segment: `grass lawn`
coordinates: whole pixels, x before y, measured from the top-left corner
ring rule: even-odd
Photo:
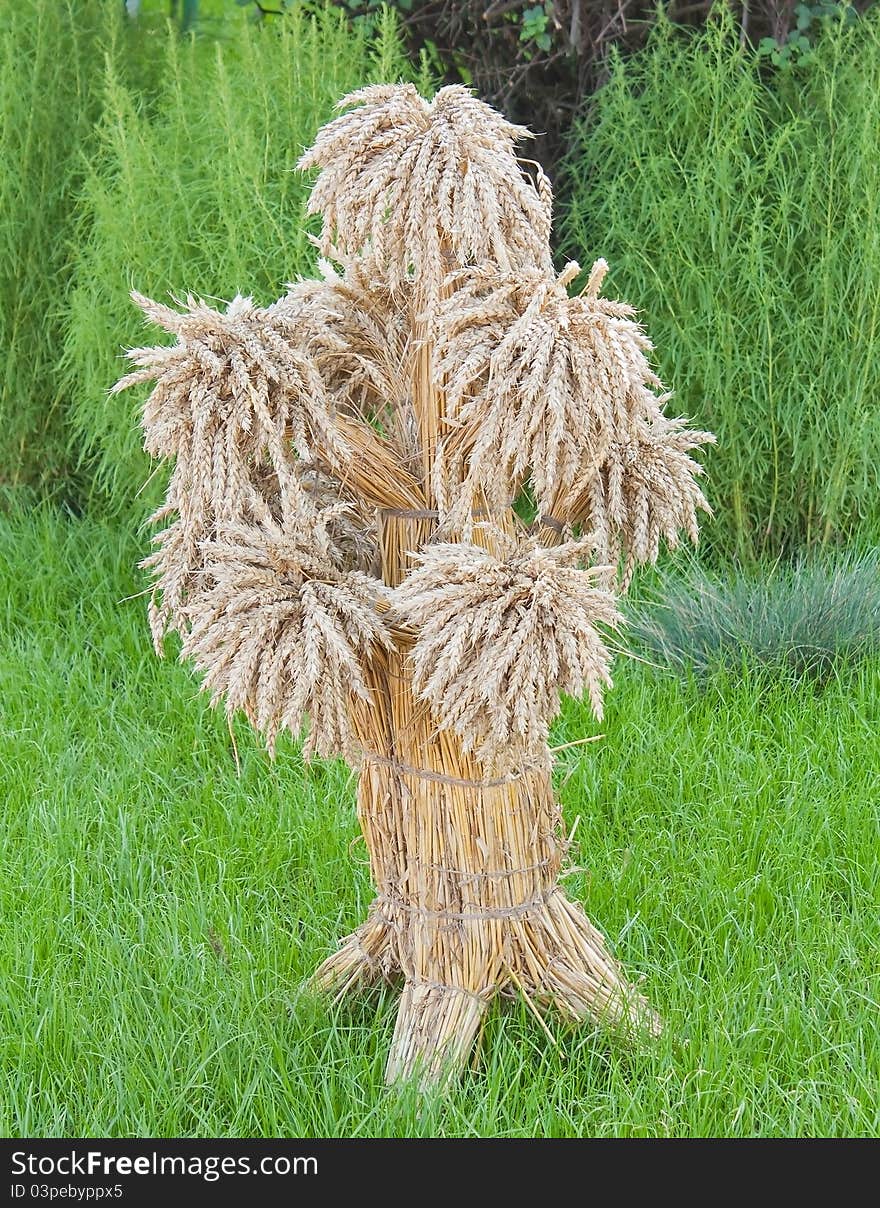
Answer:
[[[374,991],[334,1008],[300,990],[304,978],[364,912],[371,891],[354,813],[353,779],[342,764],[304,766],[293,743],[283,742],[273,766],[243,724],[238,725],[239,777],[223,717],[208,710],[188,669],[155,660],[150,646],[136,563],[139,542],[95,521],[62,519],[45,512],[0,520],[0,773],[5,813],[0,855],[0,1132],[6,1135],[362,1136],[707,1135],[878,1135],[876,1073],[880,1065],[877,1001],[880,663],[849,672],[819,690],[748,678],[685,686],[633,661],[619,664],[601,742],[560,754],[559,779],[569,828],[579,814],[569,885],[664,1015],[668,1031],[649,1051],[627,1053],[587,1027],[573,1033],[551,1020],[558,1051],[519,1002],[492,1011],[475,1069],[443,1100],[425,1102],[382,1088],[382,1068],[394,1020],[395,992]],[[585,707],[571,704],[558,728],[558,743],[598,729]]]

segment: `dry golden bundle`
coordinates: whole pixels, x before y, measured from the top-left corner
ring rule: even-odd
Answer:
[[[608,265],[597,260],[583,294],[570,298],[567,287],[581,269],[571,261],[556,279],[536,271],[505,274],[463,272],[450,277],[452,289],[435,319],[433,334],[436,344],[435,373],[445,392],[448,427],[454,428],[444,447],[449,476],[463,487],[450,489],[453,524],[461,525],[480,492],[495,506],[503,506],[529,477],[540,512],[550,513],[555,497],[570,490],[578,479],[595,473],[611,441],[637,419],[660,416],[665,397],[653,394],[661,384],[645,357],[651,346],[640,326],[632,320],[633,308],[597,297]]]
[[[347,414],[387,418],[401,402],[399,397],[402,385],[401,366],[410,354],[411,334],[408,321],[407,292],[400,298],[393,297],[383,281],[375,279],[370,261],[354,258],[346,266],[344,273],[339,274],[328,261],[321,262],[324,279],[321,300],[324,310],[323,322],[315,326],[308,350],[326,388]]]
[[[271,459],[276,473],[283,478],[292,460],[291,444],[297,455],[308,459],[316,445],[343,455],[346,451],[334,424],[324,386],[311,358],[305,353],[316,319],[323,329],[327,321],[321,310],[326,291],[320,283],[304,282],[291,287],[291,293],[268,308],[257,307],[250,298],[237,296],[222,313],[189,296],[183,313],[134,293],[133,297],[147,318],[178,338],[174,345],[131,349],[127,355],[139,368],[116,383],[114,392],[154,379],[156,383],[144,411],[145,449],[156,456],[173,456],[196,465],[203,475],[218,473],[219,477],[206,483],[206,491],[216,502],[231,496],[238,507],[236,466],[264,451]],[[225,451],[214,442],[218,433],[226,443]]]
[[[428,304],[436,300],[451,259],[456,265],[493,263],[504,269],[537,265],[550,269],[551,191],[540,169],[536,187],[520,170],[513,145],[532,133],[512,124],[461,86],[442,87],[431,102],[423,100],[412,85],[367,87],[345,97],[338,106],[350,110],[324,127],[299,163],[301,169],[322,168],[309,202],[309,213],[321,213],[324,221],[321,243],[324,254],[350,256],[366,253],[381,267],[393,293],[415,278]]]
[[[132,349],[127,355],[139,368],[116,383],[114,392],[148,380],[157,382],[144,408],[145,447],[150,454],[175,457],[166,503],[152,518],[155,522],[176,514],[170,525],[153,539],[158,548],[143,564],[155,572],[161,604],[154,595],[149,616],[157,650],[168,627],[185,627],[185,604],[201,565],[200,543],[212,534],[218,519],[267,519],[272,514],[266,486],[285,515],[297,510],[302,502],[295,456],[307,457],[318,439],[328,455],[339,458],[346,446],[331,418],[329,400],[313,361],[296,347],[308,314],[315,318],[320,286],[305,282],[270,308],[257,308],[249,298],[236,297],[222,313],[190,297],[183,313],[136,294],[132,295],[147,317],[177,338],[173,345]]]
[[[204,552],[207,543],[230,518],[269,523],[281,519],[298,525],[301,532],[311,534],[313,541],[319,542],[323,533],[328,534],[333,548],[338,552],[340,569],[376,574],[379,559],[376,511],[348,494],[342,499],[338,482],[311,463],[292,459],[284,490],[269,460],[242,463],[241,479],[246,488],[239,512],[235,511],[235,500],[214,498],[191,491],[186,462],[178,460],[169,485],[166,501],[150,519],[155,522],[171,518],[169,524],[152,537],[156,550],[141,562],[141,567],[152,572],[155,584],[149,610],[151,630],[157,653],[162,654],[164,636],[169,629],[185,634],[189,624],[187,603],[203,589]]]
[[[557,505],[569,521],[584,524],[594,536],[599,556],[613,564],[625,557],[620,589],[626,592],[637,564],[654,563],[658,557],[661,537],[674,549],[683,530],[696,545],[698,538],[697,509],[712,512],[695,479],[704,469],[687,453],[716,439],[713,434],[686,428],[684,420],[658,416],[650,422],[635,420],[628,432],[611,441],[599,468]]]
[[[317,532],[291,532],[269,522],[261,526],[225,525],[204,548],[204,589],[195,594],[187,609],[189,625],[180,653],[204,673],[203,685],[214,705],[224,696],[228,716],[241,709],[273,751],[278,733],[285,728],[298,737],[308,715],[310,725],[303,753],[357,758],[358,750],[350,719],[350,696],[369,697],[362,667],[377,649],[391,649],[391,641],[377,606],[383,588],[375,578],[353,571],[330,569],[342,557],[316,519]]]
[[[586,692],[598,718],[602,716],[602,688],[611,686],[610,655],[596,626],[616,627],[622,621],[612,594],[596,585],[608,580],[609,567],[578,568],[576,562],[593,554],[592,538],[544,549],[533,540],[522,543],[498,533],[499,554],[468,543],[438,543],[419,552],[416,566],[394,592],[394,613],[417,634],[411,653],[414,689],[417,697],[429,704],[440,728],[452,731],[461,739],[463,749],[491,767],[521,751],[521,760],[545,749],[549,724],[559,711],[561,692],[580,698]]]
[[[176,460],[160,519],[169,521],[148,564],[157,576],[151,618],[155,637],[174,625],[214,700],[243,711],[269,741],[311,719],[307,750],[359,759],[358,812],[378,893],[364,921],[314,975],[317,984],[340,993],[377,977],[403,977],[403,992],[386,1077],[436,1080],[464,1063],[489,1001],[506,989],[567,1015],[654,1033],[659,1025],[582,911],[558,884],[565,847],[551,781],[547,729],[563,693],[588,696],[598,715],[611,663],[601,628],[618,625],[611,566],[590,564],[626,555],[625,576],[683,530],[696,539],[696,509],[705,506],[689,451],[711,438],[663,416],[664,398],[646,357],[651,347],[628,307],[598,298],[606,265],[598,260],[581,296],[568,297],[576,264],[555,275],[550,251],[551,195],[545,177],[527,178],[513,146],[525,133],[459,87],[444,88],[428,103],[409,85],[366,88],[341,102],[348,111],[324,128],[300,165],[320,168],[309,205],[323,220],[323,281],[298,283],[271,308],[237,298],[223,314],[191,300],[183,314],[138,298],[148,316],[178,338],[174,346],[132,352],[137,370],[119,385],[155,382],[143,416],[148,449]],[[525,485],[539,501],[541,538],[524,536],[510,504]],[[564,540],[580,524],[583,540]]]
[[[316,512],[320,531],[326,532],[333,555],[333,565],[340,570],[357,570],[380,579],[381,567],[378,540],[378,512],[353,493],[347,493],[344,501],[340,496],[339,481],[313,464],[300,462],[296,466],[299,480],[310,506],[299,514],[306,519],[298,521],[301,531]]]

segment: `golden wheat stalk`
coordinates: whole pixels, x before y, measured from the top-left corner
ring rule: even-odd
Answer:
[[[599,297],[607,266],[597,261],[581,294],[570,295],[578,265],[553,273],[550,242],[552,192],[544,175],[526,176],[514,147],[525,132],[456,85],[425,101],[411,85],[382,85],[351,94],[299,163],[318,172],[308,208],[322,216],[320,281],[297,281],[273,307],[237,297],[223,313],[189,298],[182,312],[136,297],[147,316],[175,337],[173,345],[132,350],[135,369],[118,387],[154,382],[143,416],[147,449],[175,461],[151,567],[155,574],[154,637],[176,627],[212,698],[244,713],[272,746],[283,727],[297,734],[309,717],[306,750],[359,761],[358,812],[378,893],[364,922],[317,971],[316,982],[339,993],[378,976],[405,982],[386,1076],[437,1081],[464,1062],[489,1001],[503,990],[524,994],[531,1008],[556,1006],[570,1019],[594,1018],[642,1033],[660,1026],[583,913],[558,885],[566,846],[551,782],[547,732],[563,694],[587,695],[599,716],[612,663],[603,632],[619,624],[613,565],[623,556],[623,588],[637,563],[656,559],[661,540],[696,539],[700,467],[688,454],[713,438],[663,414],[667,399],[648,361],[651,346],[629,307]],[[539,503],[538,536],[525,532],[511,505],[525,487]]]
[[[436,543],[418,553],[417,564],[393,594],[396,617],[416,634],[411,657],[415,696],[429,705],[440,727],[458,736],[465,754],[472,752],[490,768],[516,760],[523,766],[546,747],[549,723],[558,712],[561,693],[579,697],[587,693],[597,717],[602,718],[602,688],[611,686],[610,657],[598,626],[615,627],[623,622],[612,595],[598,584],[607,579],[610,567],[577,568],[576,561],[593,553],[592,537],[547,550],[533,540],[524,543],[500,533],[493,535],[499,554],[468,543]]]

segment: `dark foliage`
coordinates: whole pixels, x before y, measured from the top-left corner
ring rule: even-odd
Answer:
[[[665,3],[654,0],[510,0],[395,0],[413,52],[427,50],[449,81],[471,83],[480,95],[515,120],[540,133],[534,153],[551,170],[560,155],[570,123],[584,101],[606,77],[606,62],[611,45],[630,53],[643,45],[661,10],[676,24],[698,28],[724,0],[675,0]],[[770,41],[784,49],[793,36],[801,37],[832,11],[863,10],[872,2],[805,4],[797,0],[728,0],[744,40],[767,52]],[[376,3],[359,4],[344,3],[351,13],[368,18]]]

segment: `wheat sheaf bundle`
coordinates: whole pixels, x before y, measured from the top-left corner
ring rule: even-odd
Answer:
[[[143,411],[145,450],[156,456],[174,456],[223,475],[209,484],[214,499],[223,499],[235,485],[235,465],[265,449],[282,477],[291,461],[288,440],[299,455],[308,459],[317,444],[346,452],[335,427],[324,385],[307,350],[309,339],[326,326],[325,287],[323,282],[303,282],[291,286],[287,295],[268,307],[258,307],[250,297],[235,296],[223,313],[190,296],[182,313],[134,292],[132,296],[146,318],[177,338],[173,345],[129,349],[126,356],[139,367],[114,385],[113,393],[144,382],[156,382]],[[219,434],[227,444],[224,451],[215,444]]]
[[[302,169],[322,168],[309,200],[309,211],[321,213],[324,221],[320,244],[325,255],[349,256],[367,253],[382,266],[391,290],[398,291],[410,279],[417,280],[429,303],[436,299],[450,258],[461,264],[493,263],[504,269],[536,264],[550,269],[551,191],[546,177],[539,170],[536,185],[521,172],[514,148],[516,141],[534,136],[526,128],[513,125],[459,84],[441,88],[430,102],[423,99],[411,83],[397,86],[370,86],[347,95],[338,105],[348,111],[325,126],[297,165]]]
[[[689,451],[716,440],[713,434],[688,428],[684,419],[658,416],[649,421],[637,419],[610,443],[600,467],[566,499],[554,505],[573,523],[583,524],[596,538],[598,556],[616,564],[623,555],[625,559],[618,590],[627,591],[637,565],[657,561],[661,539],[665,539],[670,549],[676,548],[683,530],[694,544],[699,540],[697,510],[712,511],[696,480],[704,468],[689,455]]]
[[[142,420],[145,450],[154,456],[176,458],[165,502],[151,520],[174,519],[153,540],[158,549],[141,564],[154,572],[156,586],[150,608],[151,631],[158,651],[167,628],[183,628],[186,602],[201,565],[200,544],[213,534],[217,521],[236,517],[257,520],[271,518],[273,501],[285,513],[303,506],[295,453],[307,458],[317,442],[333,456],[344,456],[346,448],[331,415],[332,405],[317,368],[304,350],[314,323],[325,318],[321,282],[302,282],[271,307],[257,307],[250,298],[236,296],[222,312],[190,296],[182,312],[135,293],[131,295],[147,318],[177,338],[172,345],[130,349],[127,356],[138,367],[115,384],[114,393],[145,382],[155,383],[145,405]]]
[[[327,391],[339,410],[348,415],[383,420],[389,427],[404,403],[408,383],[406,370],[413,354],[409,315],[409,288],[394,296],[369,260],[354,258],[347,262],[340,274],[329,261],[318,261],[324,278],[320,301],[323,308],[322,322],[313,325],[308,351]],[[287,288],[303,288],[301,283]]]
[[[315,533],[297,533],[269,523],[261,525],[224,524],[215,540],[205,543],[203,576],[208,585],[188,605],[189,627],[182,644],[181,659],[190,658],[204,675],[203,685],[214,705],[223,697],[228,717],[241,709],[273,752],[278,733],[286,727],[297,737],[309,717],[310,724],[303,753],[355,758],[358,750],[350,720],[350,696],[369,699],[363,668],[377,650],[392,646],[377,605],[383,590],[372,576],[332,568],[331,557],[336,554],[325,532],[324,549],[316,548]]]
[[[411,653],[414,690],[431,708],[441,728],[456,732],[466,749],[491,764],[515,750],[534,756],[546,742],[549,723],[558,712],[560,692],[579,697],[586,692],[597,717],[602,718],[602,688],[611,686],[610,655],[597,626],[617,627],[622,621],[612,594],[604,586],[610,567],[579,568],[576,563],[594,552],[591,537],[545,550],[532,539],[518,545],[512,537],[495,535],[507,555],[501,557],[471,543],[438,543],[419,552],[416,566],[394,592],[394,611],[417,635]]]
[[[569,297],[568,286],[581,270],[571,261],[556,278],[533,272],[500,275],[489,272],[458,274],[449,279],[453,290],[438,310],[433,329],[437,350],[434,374],[445,390],[448,426],[454,429],[444,446],[453,479],[464,479],[455,519],[459,521],[479,491],[499,507],[529,476],[540,511],[550,513],[556,496],[569,490],[578,478],[596,470],[615,432],[627,430],[634,416],[660,414],[664,399],[653,392],[662,385],[645,357],[652,347],[629,307],[597,296],[608,265],[600,259],[594,266],[582,295]]]
[[[149,568],[155,573],[150,615],[155,642],[174,627],[213,704],[244,713],[272,750],[281,731],[306,732],[304,752],[359,762],[358,813],[378,894],[364,921],[318,969],[316,983],[340,994],[383,973],[402,973],[404,986],[386,1077],[437,1080],[464,1063],[490,998],[514,984],[531,1003],[554,1003],[569,1016],[658,1028],[645,1000],[629,985],[598,932],[558,883],[565,844],[552,784],[548,729],[564,695],[587,697],[599,718],[611,679],[610,632],[620,624],[614,563],[625,553],[624,588],[636,562],[654,559],[661,540],[697,535],[696,511],[706,505],[689,452],[711,438],[663,415],[667,398],[649,363],[651,346],[629,307],[598,296],[607,267],[598,259],[581,294],[570,296],[577,263],[555,273],[550,245],[552,194],[545,175],[516,156],[516,141],[531,136],[459,86],[443,87],[431,101],[405,83],[350,93],[298,166],[316,170],[308,210],[321,216],[319,280],[297,282],[271,307],[237,296],[223,311],[189,297],[177,310],[134,295],[146,316],[175,338],[171,346],[132,349],[133,370],[115,388],[152,383],[142,416],[147,451],[174,461]],[[511,504],[529,490],[538,503],[538,522],[526,533]]]

